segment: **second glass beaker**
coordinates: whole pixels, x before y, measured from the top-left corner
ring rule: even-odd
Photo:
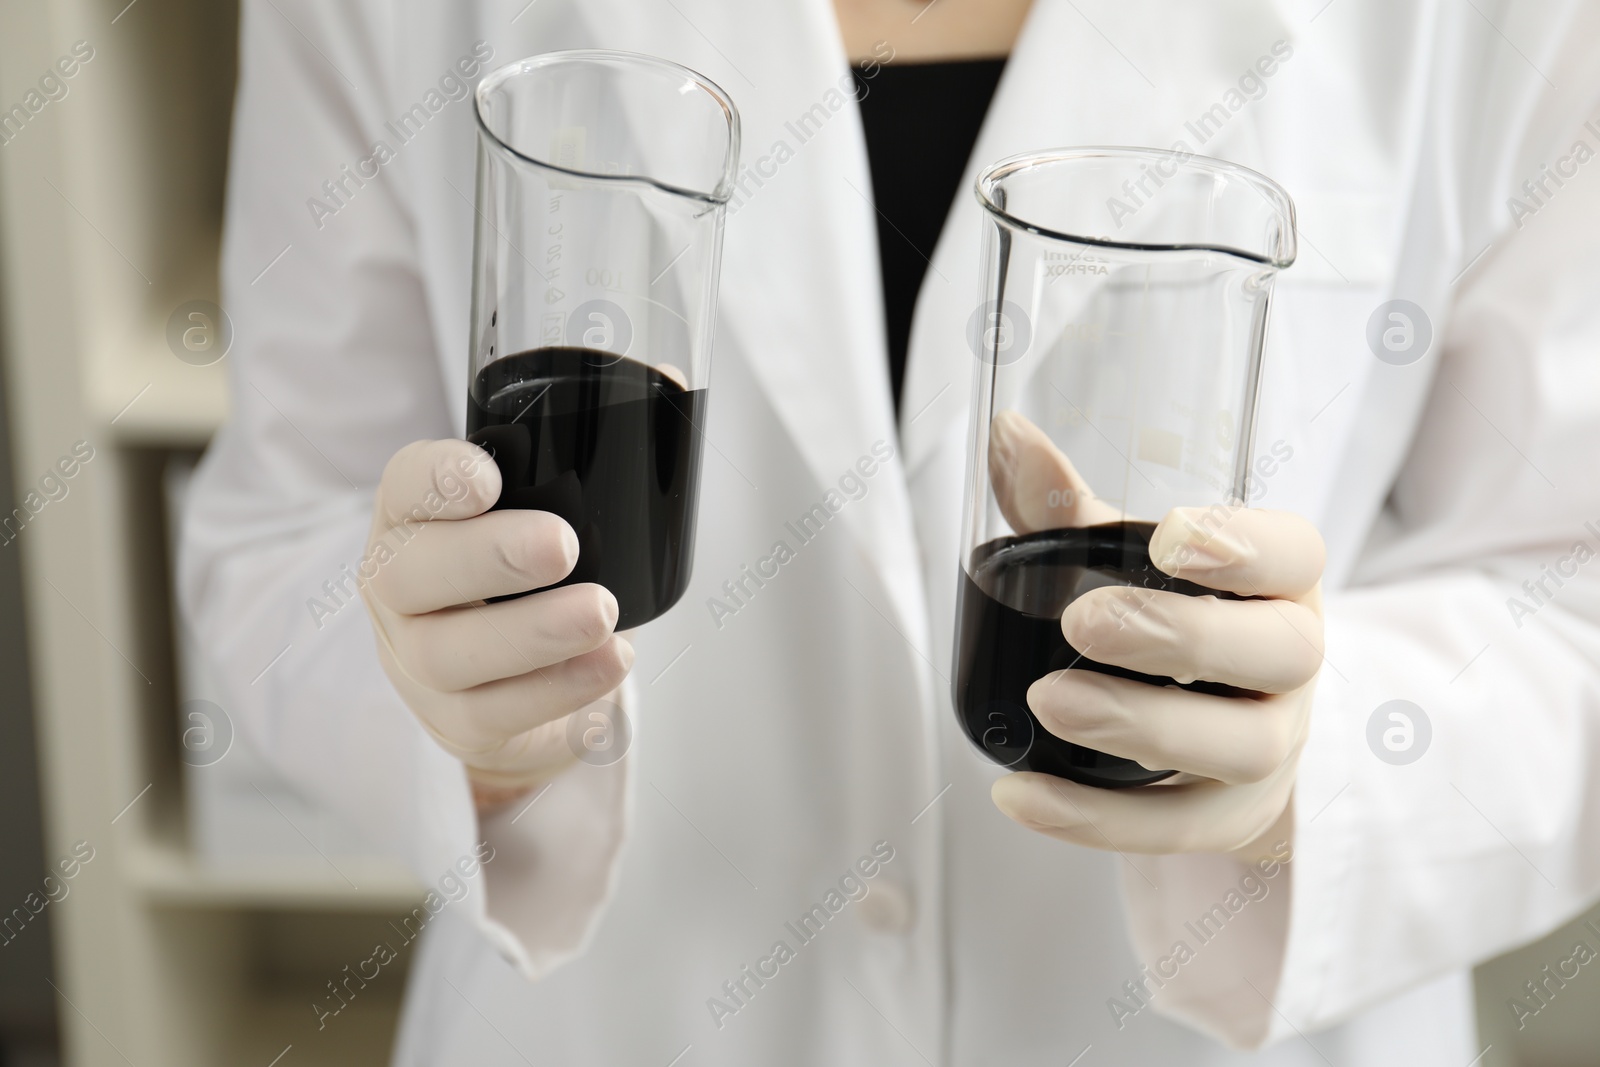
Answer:
[[[965,734],[995,762],[1107,788],[1148,784],[1174,773],[1067,742],[1044,729],[1027,706],[1027,688],[1051,672],[1084,668],[1162,686],[1178,683],[1095,662],[1092,648],[1073,649],[1062,634],[1061,616],[1073,599],[1102,586],[1139,586],[1195,595],[1224,595],[1158,571],[1147,553],[1153,526],[1174,506],[1205,507],[1216,522],[1247,502],[1264,340],[1273,278],[1295,259],[1295,212],[1287,193],[1263,175],[1220,160],[1152,149],[1089,147],[1013,156],[985,168],[976,182],[984,224],[983,303],[973,317],[968,339],[976,358],[954,659],[953,701]]]

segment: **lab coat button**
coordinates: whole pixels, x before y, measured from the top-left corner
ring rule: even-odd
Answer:
[[[869,893],[857,904],[861,920],[869,929],[882,933],[902,934],[910,930],[914,922],[914,905],[909,891],[897,883],[885,880],[872,882]]]

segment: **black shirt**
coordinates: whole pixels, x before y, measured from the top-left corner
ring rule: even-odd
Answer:
[[[855,70],[876,208],[891,387],[898,413],[914,303],[1005,63],[1004,58],[923,63],[871,64]]]

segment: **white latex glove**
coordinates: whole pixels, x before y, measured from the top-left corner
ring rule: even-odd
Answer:
[[[1127,587],[1094,589],[1069,605],[1061,621],[1068,643],[1095,661],[1187,682],[1207,679],[1249,691],[1239,696],[1218,696],[1127,680],[1084,669],[1055,671],[1030,686],[1028,704],[1044,728],[1063,739],[1154,767],[1185,772],[1147,787],[1116,790],[1089,787],[1039,773],[1019,772],[996,780],[991,795],[1002,812],[1023,825],[1055,838],[1093,848],[1145,854],[1253,851],[1290,837],[1290,803],[1323,646],[1320,580],[1325,556],[1321,537],[1309,521],[1288,512],[1222,507],[1173,509],[1156,526],[1149,552],[1158,569],[1200,585],[1262,599],[1238,601]],[[991,440],[991,475],[1002,512],[1017,532],[1116,521],[1121,513],[1093,496],[1087,484],[1045,434],[1020,414],[1007,411],[994,418]]]
[[[572,528],[555,514],[533,510],[488,511],[502,490],[499,469],[485,451],[463,440],[439,440],[408,444],[388,462],[378,488],[364,569],[363,596],[376,633],[383,667],[401,697],[442,747],[466,764],[480,808],[516,796],[570,765],[576,758],[566,739],[566,717],[617,688],[633,664],[634,652],[626,640],[613,634],[619,608],[611,593],[597,584],[578,584],[489,605],[486,599],[554,584],[570,573],[578,557],[578,541]]]

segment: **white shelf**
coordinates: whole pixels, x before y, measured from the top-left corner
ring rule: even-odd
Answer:
[[[81,838],[102,854],[73,884],[71,900],[52,920],[65,1061],[75,1067],[118,1067],[128,1062],[183,1067],[272,1062],[292,1043],[282,1067],[386,1063],[398,1014],[401,974],[319,1032],[308,999],[324,978],[322,956],[412,910],[426,892],[408,871],[378,858],[345,855],[312,830],[306,853],[232,860],[191,850],[184,769],[176,751],[177,664],[172,660],[172,601],[161,580],[170,573],[161,527],[163,450],[202,449],[228,415],[227,360],[195,367],[168,346],[167,320],[190,300],[214,301],[237,24],[234,0],[177,0],[129,5],[126,0],[37,0],[0,6],[0,62],[13,89],[50,66],[72,41],[90,40],[97,52],[72,82],[70,99],[50,105],[0,157],[0,279],[5,283],[5,368],[16,485],[31,484],[80,436],[103,456],[23,542],[29,637],[49,858],[68,855]],[[154,784],[154,795],[130,812],[123,806]]]
[[[330,910],[403,914],[421,901],[426,889],[403,867],[376,859],[337,857],[313,860],[291,857],[282,859],[220,862],[201,860],[177,846],[150,842],[130,845],[124,860],[127,882],[152,903],[168,906],[225,907],[283,910]]]
[[[276,1067],[315,1067],[322,1064],[352,1067],[368,1064],[377,1067],[387,1064],[394,1037],[394,1019],[399,1007],[396,997],[365,992],[319,1030],[315,1015],[308,1008],[311,998],[270,991],[257,991],[247,1010],[236,1022],[229,1036],[233,1062],[262,1067],[277,1060]]]
[[[227,416],[228,405],[225,360],[208,366],[195,366],[181,361],[166,348],[163,331],[155,329],[143,345],[90,355],[86,384],[86,403],[94,422],[108,438],[120,444],[150,447],[203,448]]]

